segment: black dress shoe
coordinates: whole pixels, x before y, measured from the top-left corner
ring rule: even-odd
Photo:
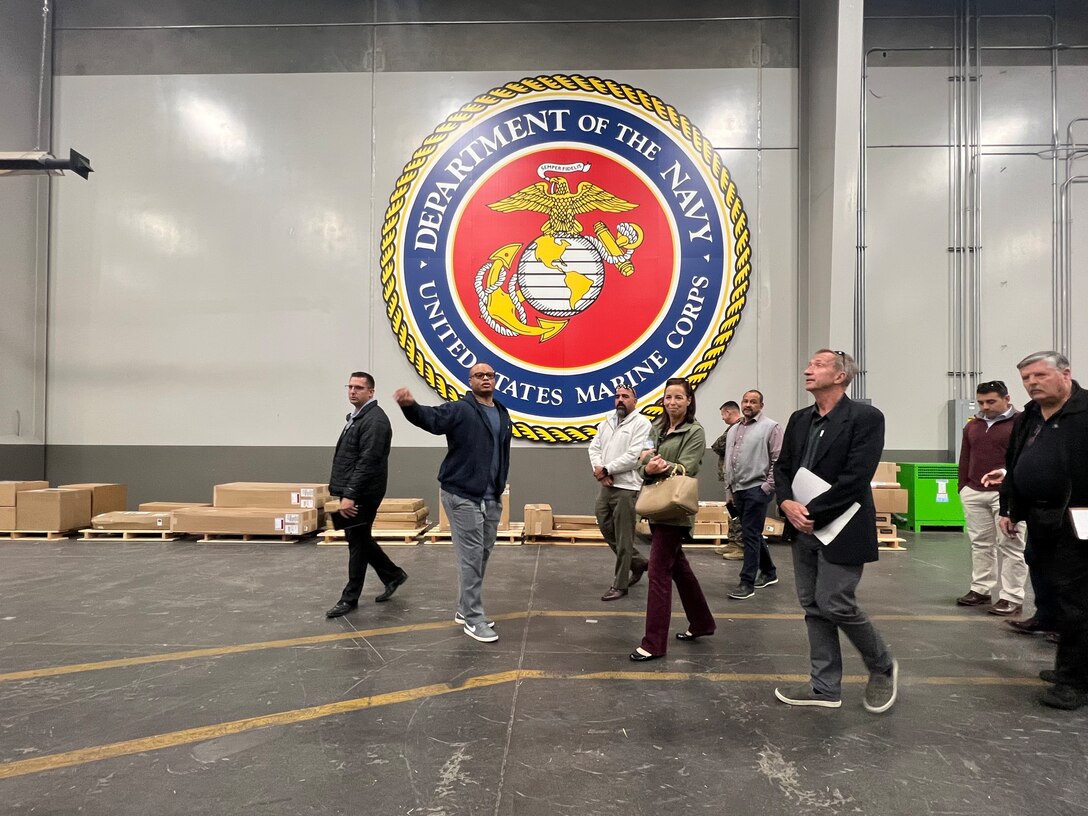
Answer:
[[[1044,626],[1040,625],[1036,616],[1024,620],[1009,620],[1005,621],[1006,625],[1018,633],[1028,635],[1032,635],[1048,631]]]
[[[704,637],[709,636],[714,633],[694,634],[689,631],[679,632],[675,634],[676,640],[687,641],[692,641]]]
[[[358,605],[343,601],[339,601],[331,608],[326,613],[326,618],[335,618],[346,614],[356,609]]]
[[[637,583],[648,569],[648,562],[643,562],[641,563],[632,565],[630,572],[629,586]]]
[[[406,582],[408,578],[407,573],[401,569],[401,574],[386,584],[383,592],[375,598],[375,602],[385,602],[389,600],[400,586]]]
[[[630,660],[637,662],[644,662],[658,659],[663,657],[665,655],[644,655],[636,650],[629,654]]]

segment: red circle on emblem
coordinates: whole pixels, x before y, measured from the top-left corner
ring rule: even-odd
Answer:
[[[506,162],[471,192],[453,229],[453,289],[474,330],[505,355],[532,366],[557,369],[590,367],[628,352],[653,325],[670,298],[677,261],[671,221],[652,188],[631,167],[610,156],[582,148],[544,148]],[[589,165],[589,170],[545,170],[543,180],[537,170],[543,165],[579,165]],[[636,244],[628,263],[606,259],[631,243]]]

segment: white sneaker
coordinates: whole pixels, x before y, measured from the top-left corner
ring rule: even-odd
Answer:
[[[497,641],[499,637],[495,631],[485,623],[481,623],[474,626],[466,623],[463,630],[466,635],[478,641],[488,643]]]
[[[463,625],[467,622],[461,613],[457,612],[454,617],[454,623]],[[487,621],[487,626],[493,628],[495,627],[495,622],[491,620]]]

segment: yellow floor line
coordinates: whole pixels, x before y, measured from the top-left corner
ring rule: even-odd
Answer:
[[[0,779],[12,778],[114,758],[186,745],[268,727],[295,724],[371,708],[408,702],[530,679],[591,681],[612,680],[667,682],[702,680],[712,682],[804,682],[808,675],[663,672],[607,672],[577,673],[522,669],[473,677],[458,685],[434,684],[404,690],[188,729],[0,764]],[[903,685],[1044,685],[1042,681],[1025,678],[961,677],[934,677],[930,678],[911,678]],[[844,677],[843,683],[858,684],[868,679],[861,675]]]
[[[450,622],[425,623],[358,630],[277,640],[257,642],[107,660],[0,673],[0,682],[18,681],[158,663],[238,654],[272,649],[301,647],[336,642],[450,628],[460,625]],[[511,613],[495,616],[497,621],[526,619],[530,617],[553,618],[571,617],[593,619],[622,617],[644,618],[644,610],[634,611],[606,610],[600,611],[546,610],[540,611]],[[986,620],[977,616],[935,615],[886,615],[872,617],[877,621],[958,622],[977,622]],[[803,616],[798,613],[738,613],[718,616],[718,620],[801,620]]]

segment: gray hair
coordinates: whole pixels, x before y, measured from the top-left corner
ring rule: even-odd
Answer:
[[[1051,367],[1060,371],[1069,370],[1071,366],[1068,358],[1059,352],[1050,350],[1052,351],[1040,351],[1029,355],[1015,365],[1019,371],[1030,365],[1040,362],[1045,362]]]
[[[859,370],[857,365],[853,357],[844,351],[834,350],[827,348],[817,350],[816,354],[828,353],[834,356],[837,370],[844,372],[845,378],[843,382],[843,386],[848,386],[856,376]]]

